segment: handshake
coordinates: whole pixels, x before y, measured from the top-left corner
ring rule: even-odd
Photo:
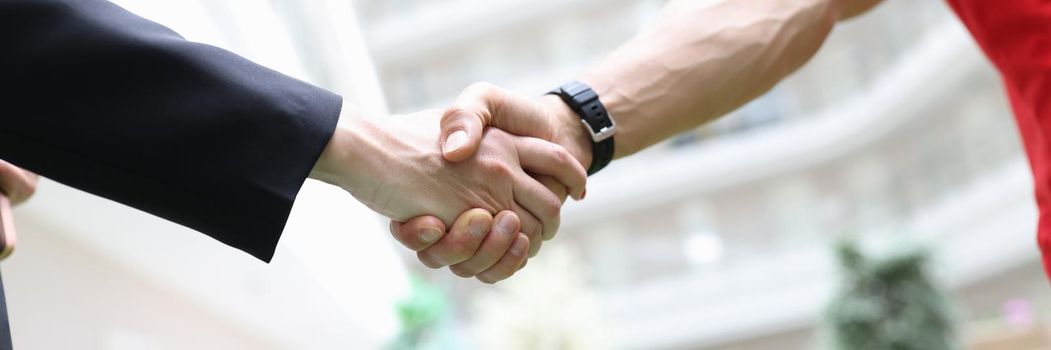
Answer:
[[[543,240],[551,239],[558,229],[560,209],[567,195],[579,200],[585,196],[586,169],[591,163],[591,138],[574,112],[556,96],[528,97],[516,95],[488,84],[480,83],[468,87],[446,111],[427,111],[377,120],[355,119],[338,126],[310,173],[310,177],[341,187],[371,209],[392,219],[390,229],[397,240],[417,253],[420,261],[431,269],[449,266],[452,273],[490,283],[506,279],[524,266],[527,259],[538,252]],[[25,201],[36,189],[37,175],[0,160],[0,194],[4,194],[15,204]]]
[[[392,219],[390,229],[397,241],[417,252],[418,259],[429,268],[449,267],[458,276],[493,283],[508,278],[525,265],[527,258],[537,255],[543,241],[553,238],[559,227],[561,207],[567,196],[581,201],[586,193],[586,170],[591,162],[591,136],[581,124],[580,117],[556,96],[524,97],[482,82],[467,88],[448,109],[427,111],[377,120],[359,119],[339,125],[311,173],[310,177],[341,187],[374,211]]]

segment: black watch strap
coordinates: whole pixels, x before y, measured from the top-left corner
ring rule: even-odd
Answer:
[[[588,174],[589,176],[594,174],[606,167],[612,161],[614,153],[614,141],[612,137],[608,138],[608,139],[592,144],[592,163],[588,170]]]
[[[587,172],[591,175],[596,173],[605,167],[612,161],[614,154],[614,141],[615,123],[596,93],[586,84],[576,81],[572,81],[553,90],[548,93],[556,95],[581,117],[584,128],[588,130],[592,139],[592,163]]]

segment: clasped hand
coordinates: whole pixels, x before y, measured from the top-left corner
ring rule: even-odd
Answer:
[[[543,240],[553,237],[559,226],[561,206],[567,196],[580,200],[585,194],[586,172],[580,156],[553,142],[556,128],[548,124],[550,134],[543,138],[517,136],[498,128],[485,128],[486,123],[514,118],[482,98],[496,89],[487,85],[475,85],[468,89],[452,108],[445,111],[429,111],[374,120],[364,119],[340,125],[311,176],[339,186],[373,210],[392,219],[391,231],[402,244],[416,252],[420,261],[430,268],[449,267],[455,274],[491,283],[507,278],[524,265],[528,257],[537,253]],[[502,113],[495,118],[493,111]]]
[[[555,96],[529,97],[515,94],[486,83],[478,83],[467,88],[441,118],[441,143],[444,157],[449,162],[468,162],[484,153],[490,146],[492,134],[496,133],[527,144],[535,150],[528,160],[522,159],[523,169],[562,201],[569,194],[577,200],[584,198],[585,169],[591,163],[590,140],[575,114]],[[548,220],[555,223],[554,227],[545,226],[542,232],[529,222],[538,216],[531,210],[505,210],[496,215],[495,224],[490,232],[492,207],[465,211],[446,232],[448,219],[431,216],[420,216],[405,222],[391,220],[391,231],[402,244],[416,252],[420,261],[431,269],[449,266],[451,271],[460,277],[477,277],[481,282],[492,283],[508,278],[525,265],[526,259],[523,247],[529,247],[529,258],[537,254],[543,241],[553,238],[557,228],[558,208],[547,208]],[[513,242],[507,236],[521,216],[523,234]],[[529,183],[531,179],[521,176],[514,178],[522,183]],[[516,135],[528,136],[510,136],[500,130]]]

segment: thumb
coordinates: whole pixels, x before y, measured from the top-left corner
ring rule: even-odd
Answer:
[[[466,110],[455,106],[446,110],[441,120],[441,137],[440,141],[444,158],[449,161],[456,162],[466,159],[473,155],[476,151],[481,141],[483,130],[485,126],[484,118],[480,117],[474,112],[469,112]]]
[[[481,141],[483,129],[491,123],[495,108],[500,102],[501,90],[493,85],[486,83],[476,83],[467,87],[444,113],[441,119],[441,143],[443,154],[446,160],[455,162],[466,159],[475,153]]]
[[[441,142],[444,158],[449,161],[460,161],[473,155],[478,149],[484,128],[490,126],[498,128],[515,135],[533,137],[554,142],[555,131],[557,127],[549,108],[544,107],[553,100],[549,98],[542,99],[526,97],[500,88],[488,83],[475,83],[465,89],[450,108],[444,112],[441,122]],[[552,102],[564,109],[564,104],[556,97]]]
[[[445,160],[454,162],[466,159],[476,152],[481,141],[484,128],[490,126],[498,128],[515,135],[533,137],[551,141],[554,136],[554,127],[550,115],[541,104],[539,99],[529,98],[507,91],[488,83],[475,83],[465,89],[450,108],[446,110],[441,119],[441,128],[442,132],[440,140]]]

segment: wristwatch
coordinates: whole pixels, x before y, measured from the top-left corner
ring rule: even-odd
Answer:
[[[571,81],[547,93],[559,96],[574,112],[580,116],[584,128],[589,131],[592,141],[592,162],[588,172],[589,176],[598,172],[610,163],[614,154],[614,136],[616,129],[616,124],[596,93],[587,85],[578,81]]]

